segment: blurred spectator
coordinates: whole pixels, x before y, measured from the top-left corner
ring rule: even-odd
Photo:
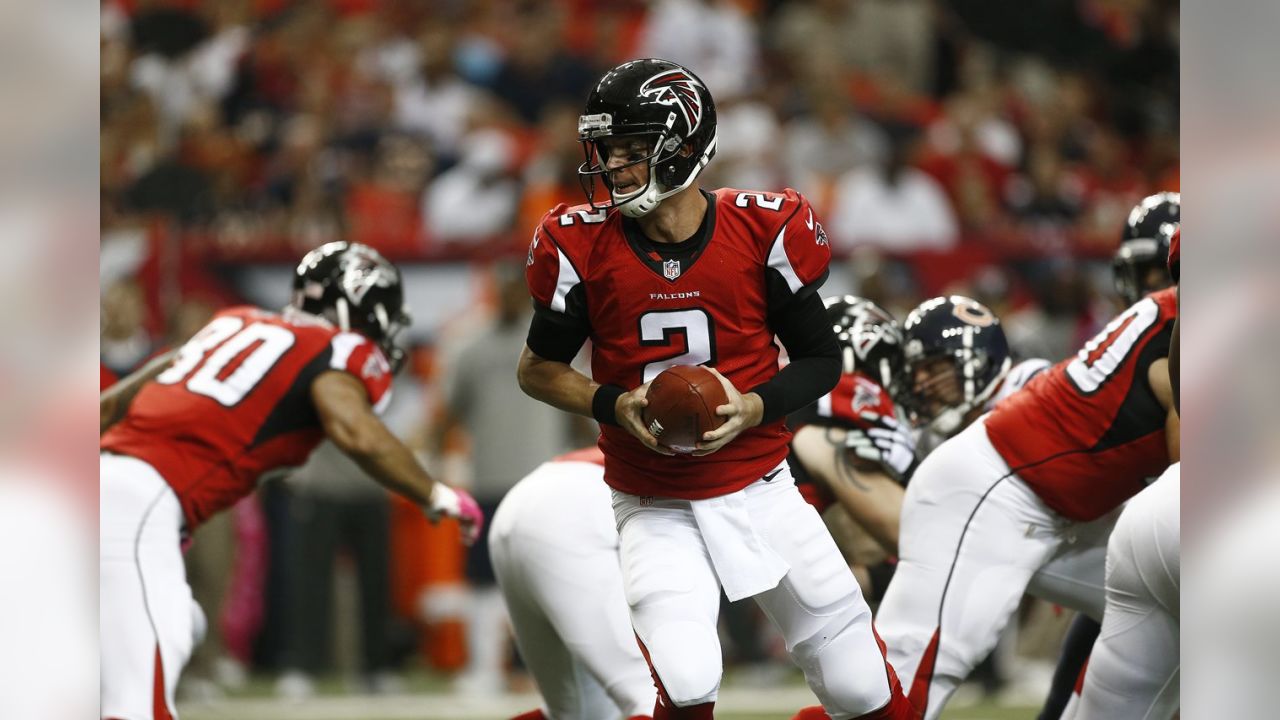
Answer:
[[[389,134],[382,137],[375,152],[374,166],[369,177],[354,184],[349,192],[346,210],[350,240],[366,244],[391,257],[400,257],[420,251],[423,244],[420,199],[431,171],[431,159],[423,145],[414,138],[403,135]]]
[[[1143,174],[1133,161],[1119,136],[1108,130],[1099,130],[1092,137],[1089,149],[1087,166],[1083,173],[1086,186],[1086,207],[1078,225],[1085,241],[1097,246],[1102,253],[1116,248],[1116,228],[1122,227],[1131,209],[1141,200],[1148,185]]]
[[[532,235],[533,229],[547,211],[561,203],[573,205],[582,202],[582,192],[577,173],[578,166],[584,161],[584,152],[577,138],[577,122],[581,108],[579,104],[566,103],[546,106],[537,129],[534,154],[526,164],[522,176],[523,188],[518,215],[514,230],[521,241]]]
[[[518,206],[520,185],[515,175],[516,147],[512,138],[502,130],[491,127],[473,131],[464,139],[458,164],[438,176],[423,195],[422,212],[427,230],[433,240],[445,243],[474,243],[498,237],[510,229]]]
[[[670,60],[688,67],[708,86],[717,102],[723,102],[741,94],[758,89],[759,73],[759,43],[756,26],[742,8],[742,4],[731,0],[658,0],[652,6],[642,34],[637,54],[641,57],[656,57]]]
[[[890,252],[903,253],[919,250],[947,250],[958,241],[958,227],[945,193],[937,181],[922,171],[908,164],[911,145],[906,131],[899,131],[891,142],[888,160],[883,166],[855,169],[841,178],[836,188],[829,227],[836,247],[846,251],[860,244],[875,244]]]
[[[781,165],[780,128],[775,114],[765,102],[750,96],[740,96],[719,104],[717,108],[717,154],[715,160],[707,169],[709,186],[750,187],[774,188],[783,186],[785,174]]]
[[[1062,158],[1049,146],[1041,144],[1031,148],[1028,156],[1026,174],[1015,176],[1009,183],[1007,200],[1012,212],[1033,234],[1034,241],[1044,248],[1058,247],[1068,226],[1079,216],[1082,210],[1084,189],[1078,177],[1068,171]]]
[[[879,126],[860,115],[839,89],[815,89],[812,93],[812,113],[801,115],[790,121],[785,128],[785,166],[789,180],[795,187],[809,196],[812,201],[830,196],[834,183],[842,176],[855,169],[882,166],[888,160],[889,144],[887,135]]]
[[[559,101],[583,102],[591,85],[598,79],[582,58],[571,55],[563,49],[564,25],[564,8],[554,3],[524,2],[516,14],[513,44],[489,86],[494,95],[510,106],[521,120],[530,124],[537,122],[546,106]]]
[[[478,88],[464,80],[456,71],[453,58],[454,44],[451,27],[433,24],[422,32],[412,54],[417,65],[407,77],[399,78],[395,86],[395,123],[400,129],[420,133],[426,136],[437,153],[449,155],[459,147],[471,116],[477,109]]]
[[[236,61],[247,50],[251,32],[239,23],[243,2],[210,3],[210,8],[217,13],[216,26],[211,27],[207,21],[188,10],[171,5],[148,8],[134,16],[130,29],[133,44],[137,55],[130,69],[131,84],[149,95],[158,108],[162,129],[166,135],[173,135],[194,109],[203,102],[220,100],[232,89]]]
[[[145,326],[146,312],[143,290],[136,282],[126,279],[115,282],[103,292],[101,302],[101,320],[102,324],[100,350],[102,364],[116,375],[121,377],[131,372],[157,350]]]
[[[524,347],[531,310],[521,262],[504,261],[492,266],[498,306],[492,324],[481,330],[451,357],[443,385],[447,396],[444,416],[437,429],[435,447],[443,447],[445,437],[456,429],[464,429],[469,439],[473,481],[470,489],[489,520],[506,492],[526,473],[548,457],[572,448],[570,416],[542,403],[525,401],[516,383],[516,363]],[[489,560],[486,532],[467,553],[467,576],[473,588],[468,621],[468,667],[457,683],[461,691],[487,696],[502,692],[504,664],[508,645],[504,605]]]
[[[931,82],[933,21],[930,3],[924,0],[809,0],[804,2],[785,3],[777,18],[773,35],[773,45],[784,52],[800,67],[811,67],[828,62],[827,52],[835,51],[835,62],[848,71],[877,75],[884,73],[898,77],[907,88],[916,93],[928,92]]]

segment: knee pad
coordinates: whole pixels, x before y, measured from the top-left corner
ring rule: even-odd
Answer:
[[[881,707],[890,699],[891,693],[885,660],[872,632],[869,611],[852,607],[848,612],[836,616],[813,636],[795,645],[791,653],[793,659],[801,668],[811,689],[834,718],[857,717]]]
[[[681,707],[715,701],[722,673],[722,658],[718,637],[714,628],[691,622],[674,622],[660,627],[645,644],[651,664],[667,696],[674,705]]]

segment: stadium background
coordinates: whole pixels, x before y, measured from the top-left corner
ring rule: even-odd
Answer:
[[[632,57],[657,55],[686,64],[705,80],[717,101],[721,141],[703,185],[763,189],[798,188],[813,200],[838,256],[825,292],[859,292],[900,314],[932,293],[964,292],[997,309],[1021,353],[1061,359],[1100,326],[1115,309],[1108,262],[1127,209],[1151,191],[1178,190],[1178,6],[1165,0],[1091,0],[1024,2],[896,0],[447,2],[232,0],[133,0],[102,3],[101,62],[102,355],[103,381],[191,334],[215,308],[246,301],[277,308],[287,301],[291,266],[305,250],[335,238],[370,243],[402,266],[414,316],[414,354],[394,423],[410,437],[428,437],[441,416],[442,380],[449,353],[494,312],[504,267],[520,264],[536,219],[556,202],[578,203],[576,117],[591,82],[612,65]],[[202,543],[226,549],[213,565],[230,580],[212,609],[225,651],[252,671],[247,690],[218,677],[188,698],[269,694],[280,615],[272,590],[288,560],[270,550],[273,525],[289,503],[288,490],[267,482],[261,495]],[[391,515],[392,601],[405,635],[407,688],[447,693],[447,677],[465,662],[456,605],[463,561],[453,528],[427,526],[412,508],[395,503]],[[433,464],[450,479],[466,482],[468,438],[454,431]],[[335,676],[352,667],[351,649],[336,643]],[[423,707],[462,707],[442,693]],[[335,680],[325,694],[346,692],[349,684]]]

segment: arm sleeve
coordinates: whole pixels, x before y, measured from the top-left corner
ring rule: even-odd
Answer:
[[[587,315],[584,286],[577,268],[546,229],[546,220],[535,231],[527,256],[526,279],[535,310],[527,339],[529,349],[542,358],[567,363],[571,362],[590,334],[590,324]]]
[[[535,310],[531,321],[526,343],[530,350],[541,358],[566,363],[571,363],[589,336],[590,329],[586,322],[551,310],[535,301]]]
[[[762,398],[764,407],[762,423],[772,422],[813,402],[833,389],[839,380],[841,369],[841,361],[839,347],[822,301],[816,292],[809,292],[792,300],[771,313],[770,323],[786,349],[791,362],[768,381],[750,390]]]

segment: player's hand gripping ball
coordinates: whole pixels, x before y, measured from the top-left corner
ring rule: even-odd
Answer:
[[[642,419],[649,432],[662,445],[678,453],[692,453],[704,433],[716,429],[725,422],[725,418],[716,414],[716,408],[729,403],[725,390],[719,379],[709,370],[702,366],[678,365],[665,370],[651,382],[646,395],[647,404],[642,411]]]

